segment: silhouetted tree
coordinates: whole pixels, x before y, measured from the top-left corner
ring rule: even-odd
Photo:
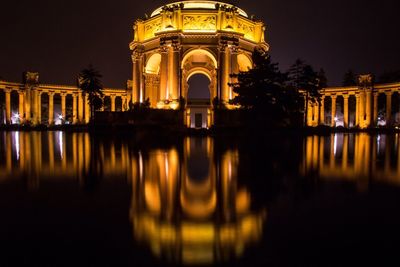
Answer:
[[[104,95],[102,91],[103,87],[101,80],[102,76],[98,71],[94,69],[92,65],[87,66],[89,67],[80,72],[78,78],[78,86],[84,94],[88,95],[88,101],[91,108],[91,117],[93,117],[95,111],[100,109],[103,105],[103,97]]]
[[[308,106],[306,103],[310,101],[314,103],[319,103],[321,98],[320,89],[326,85],[327,81],[323,69],[321,69],[319,73],[315,72],[312,66],[307,64],[301,59],[297,59],[293,65],[289,68],[288,72],[289,84],[298,92],[302,92],[305,98],[303,104],[304,110],[304,114],[307,114],[308,110]],[[304,116],[304,125],[306,122],[306,116]]]
[[[348,70],[344,75],[342,85],[345,86],[353,86],[357,85],[357,81],[355,73],[351,70]]]
[[[381,83],[389,83],[400,82],[400,70],[396,71],[386,71],[380,76],[379,77],[378,82]]]
[[[317,77],[319,81],[319,86],[320,88],[324,88],[328,87],[328,80],[326,76],[326,74],[323,68],[321,68],[318,73],[317,76]]]
[[[323,69],[320,70],[320,73],[315,72],[312,66],[307,64],[301,59],[297,59],[293,65],[289,68],[288,73],[289,85],[298,90],[304,91],[306,96],[307,100],[311,100],[313,102],[319,101],[320,97],[320,89],[325,86],[327,81]]]
[[[253,58],[254,68],[246,72],[240,72],[231,76],[237,79],[237,82],[230,84],[236,94],[235,98],[229,102],[232,104],[239,105],[243,109],[253,110],[258,118],[263,118],[274,124],[280,124],[281,122],[292,123],[297,119],[301,108],[301,97],[296,90],[286,84],[287,80],[287,75],[279,70],[277,63],[272,63],[270,56],[263,52],[256,50],[253,54]]]

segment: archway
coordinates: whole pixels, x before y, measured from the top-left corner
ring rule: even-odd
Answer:
[[[150,55],[146,63],[144,77],[145,75],[145,89],[144,96],[139,100],[144,101],[148,98],[152,107],[156,107],[160,96],[159,90],[160,84],[160,72],[161,58],[161,54],[157,53]]]
[[[210,109],[211,105],[211,97],[210,90],[211,80],[209,76],[202,72],[198,72],[190,75],[187,82],[188,86],[187,93],[187,111],[188,121],[187,125],[191,128],[208,128],[210,125],[210,119],[211,113]]]
[[[240,72],[246,72],[252,69],[253,65],[252,61],[249,56],[248,56],[244,54],[239,54],[237,57],[238,67]]]
[[[217,88],[216,69],[218,65],[216,58],[210,51],[203,49],[193,49],[185,54],[183,58],[181,66],[182,70],[182,90],[181,95],[185,98],[187,98],[188,90],[188,81],[192,76],[200,73],[208,77],[210,83],[209,87],[210,91],[210,99],[217,97]]]

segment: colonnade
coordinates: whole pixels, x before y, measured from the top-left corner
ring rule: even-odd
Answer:
[[[56,120],[54,110],[55,110],[54,99],[56,95],[59,95],[61,99],[61,120],[65,121],[67,114],[67,98],[68,96],[72,97],[72,118],[71,123],[76,124],[84,124],[89,123],[91,114],[88,96],[81,92],[81,90],[75,87],[63,86],[40,85],[33,87],[27,86],[24,84],[16,84],[5,82],[0,82],[0,90],[4,90],[5,100],[5,124],[12,124],[12,117],[17,116],[20,124],[26,123],[30,123],[34,125],[42,123],[42,95],[48,95],[48,125],[54,125]],[[103,92],[106,97],[110,97],[111,101],[111,111],[116,111],[116,98],[121,96],[122,104],[121,110],[123,111],[127,110],[130,97],[126,92],[126,89],[105,89]],[[18,114],[12,115],[12,109],[11,96],[12,92],[18,92]]]
[[[343,125],[345,128],[354,127],[363,128],[374,127],[378,125],[378,97],[380,94],[384,94],[386,98],[386,108],[385,116],[386,126],[391,126],[392,122],[392,97],[393,93],[398,92],[400,93],[400,84],[394,84],[390,85],[379,85],[369,89],[353,87],[341,88],[327,88],[322,91],[321,100],[316,102],[308,101],[307,114],[307,126],[314,127],[321,125],[327,125],[333,127],[337,127],[337,102],[339,97],[343,97]],[[350,124],[350,107],[349,100],[351,97],[355,97],[354,118],[354,122]],[[330,108],[325,106],[325,99],[329,99],[331,100],[330,115],[330,121],[325,121],[325,109]]]

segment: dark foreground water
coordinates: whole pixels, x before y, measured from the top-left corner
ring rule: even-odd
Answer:
[[[105,134],[94,137],[86,133],[41,132],[0,132],[0,266],[140,266],[207,265],[246,266],[333,266],[387,265],[397,266],[400,262],[400,135],[336,134],[324,136],[274,135],[263,138],[221,138],[193,137],[187,138],[133,137],[128,134],[115,136]]]

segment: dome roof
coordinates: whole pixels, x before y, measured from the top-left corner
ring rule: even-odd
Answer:
[[[200,0],[194,0],[190,1],[183,1],[170,3],[158,8],[152,12],[151,17],[153,17],[161,13],[163,7],[167,6],[166,7],[183,4],[183,9],[187,9],[198,10],[198,9],[203,10],[217,10],[217,5],[229,7],[228,8],[234,7],[238,9],[239,14],[245,17],[248,17],[247,13],[241,9],[231,4],[229,4],[221,2],[214,1]]]

